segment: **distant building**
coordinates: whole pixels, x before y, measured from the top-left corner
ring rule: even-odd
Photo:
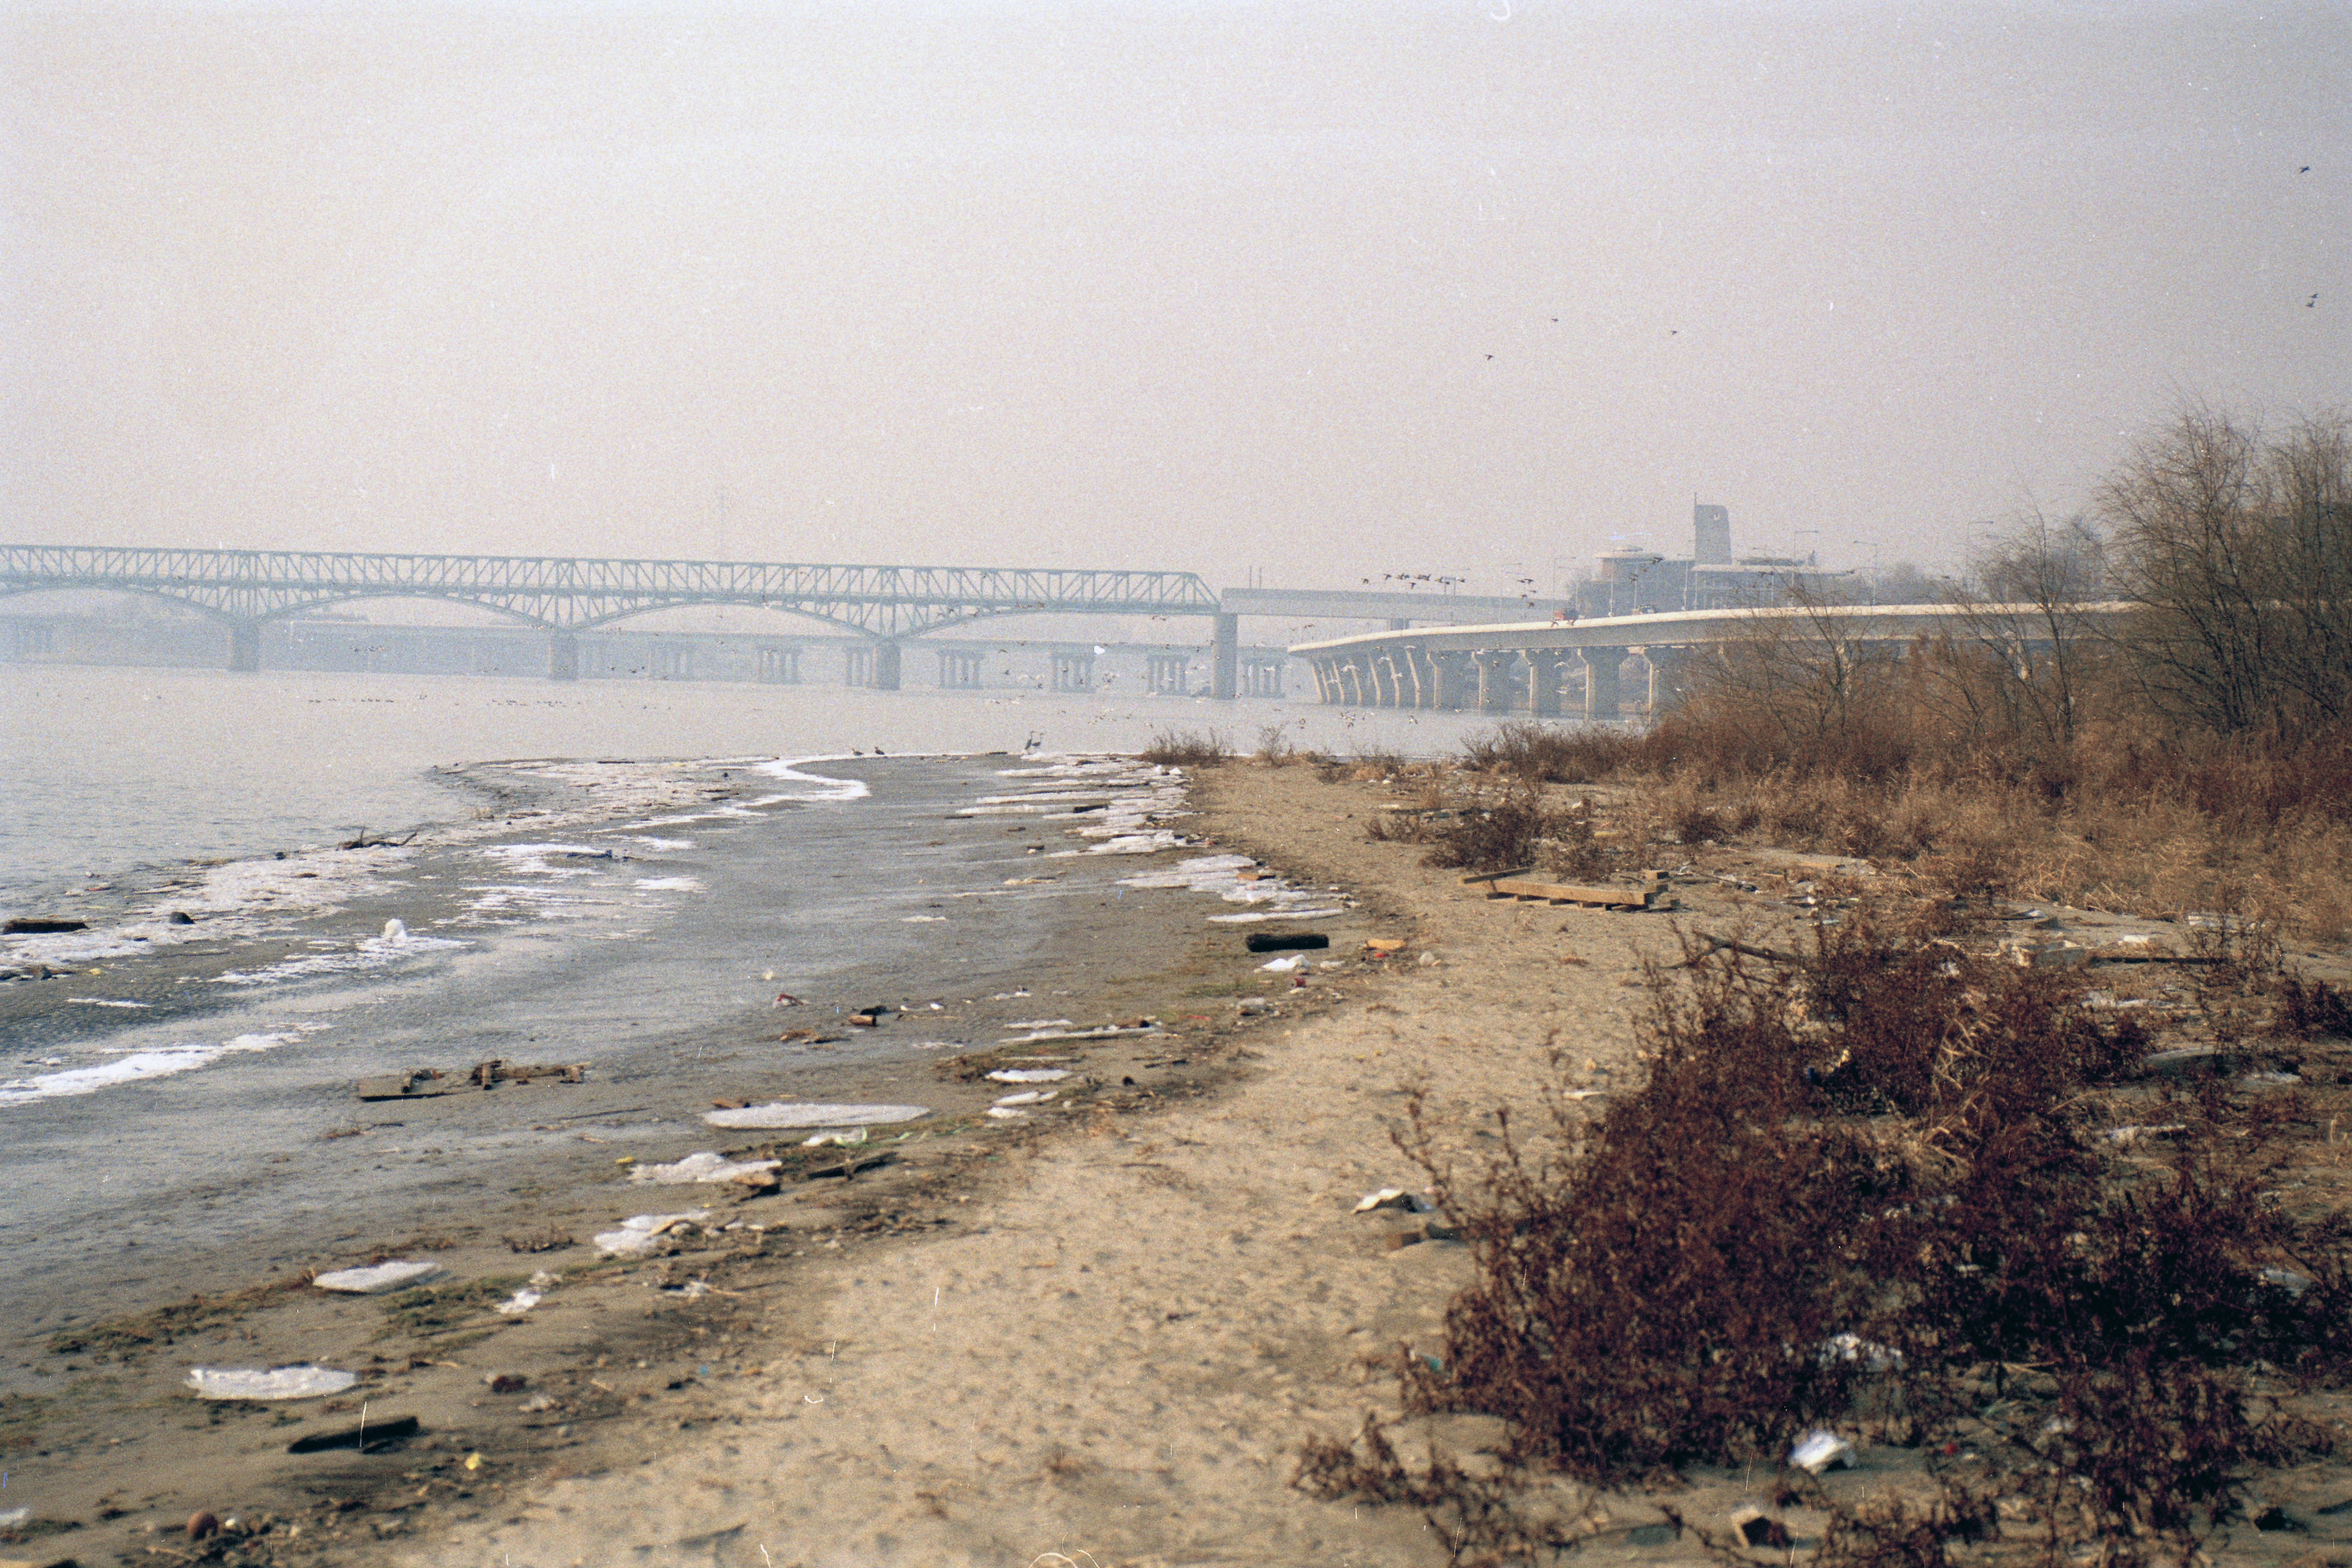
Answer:
[[[1579,616],[1584,618],[1776,604],[1786,600],[1794,590],[1821,588],[1834,574],[1820,571],[1814,560],[1790,557],[1732,556],[1728,508],[1701,503],[1694,508],[1694,551],[1691,558],[1668,558],[1650,551],[1628,548],[1610,551],[1598,557],[1594,577],[1575,588]]]

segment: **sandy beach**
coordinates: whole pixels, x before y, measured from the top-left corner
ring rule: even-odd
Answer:
[[[1397,1414],[1391,1356],[1440,1347],[1444,1304],[1469,1278],[1469,1251],[1403,1209],[1354,1212],[1366,1193],[1424,1184],[1391,1140],[1417,1084],[1442,1148],[1470,1170],[1494,1149],[1496,1106],[1533,1121],[1556,1053],[1574,1083],[1602,1092],[1632,1075],[1644,961],[1678,957],[1681,929],[1769,929],[1776,851],[1717,855],[1746,889],[1699,870],[1675,879],[1673,912],[1628,913],[1490,900],[1406,844],[1368,842],[1366,822],[1398,795],[1380,784],[1237,763],[1191,779],[1187,847],[1085,862],[1101,888],[1060,935],[1040,1024],[1160,1024],[1150,1033],[1042,1042],[934,1063],[924,1084],[831,1079],[827,1093],[923,1100],[937,1109],[921,1138],[815,1150],[719,1131],[700,1145],[735,1159],[782,1158],[780,1192],[629,1184],[614,1166],[405,1242],[455,1281],[432,1297],[330,1299],[289,1281],[146,1324],[148,1343],[97,1343],[120,1397],[110,1430],[44,1421],[38,1441],[90,1480],[85,1524],[34,1543],[83,1560],[431,1565],[711,1563],[715,1564],[1440,1564],[1449,1552],[1413,1508],[1319,1500],[1293,1487],[1301,1440]],[[1718,1523],[1773,1484],[1768,1475],[1693,1472],[1670,1493],[1553,1496],[1602,1561],[1703,1562],[1662,1509]],[[369,1375],[351,1394],[284,1405],[197,1403],[174,1385],[186,1364],[279,1365],[328,1343],[363,1358]],[[1235,925],[1195,889],[1121,886],[1190,863],[1211,890],[1253,879],[1343,899],[1329,918]],[[578,1240],[621,1213],[707,1209],[648,1258],[592,1263]],[[1816,1502],[1916,1481],[1919,1454],[1884,1447],[1824,1478]],[[981,1072],[1051,1056],[1073,1075],[1016,1119],[981,1114],[1009,1086]],[[2269,1491],[2310,1508],[2352,1492],[2352,1469],[2332,1461],[2269,1479]],[[2230,1561],[2285,1562],[2342,1533],[2325,1521],[2312,1532],[2232,1538]],[[1331,939],[1286,971],[1244,945],[1249,931],[1301,927]],[[288,1442],[358,1424],[417,1422],[372,1447],[291,1456]],[[1407,1428],[1474,1455],[1492,1424],[1455,1416]],[[510,1321],[489,1310],[544,1268],[541,1305]],[[527,1210],[551,1243],[544,1255],[507,1250]],[[201,1510],[236,1526],[198,1542],[184,1527]],[[1784,1510],[1801,1543],[1819,1514]]]

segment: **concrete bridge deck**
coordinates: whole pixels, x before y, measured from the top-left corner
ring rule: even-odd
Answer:
[[[1563,677],[1581,675],[1584,717],[1609,721],[1622,713],[1622,669],[1628,658],[1641,655],[1649,670],[1648,710],[1664,705],[1677,683],[1677,658],[1692,649],[1781,634],[1801,638],[1832,637],[1853,642],[1905,642],[1946,635],[1970,636],[1978,626],[2003,624],[2031,626],[2046,613],[2042,606],[2025,605],[1910,605],[1775,607],[1670,612],[1578,621],[1554,620],[1390,631],[1292,645],[1288,652],[1311,665],[1321,701],[1361,706],[1410,707],[1553,716],[1563,711]],[[2060,607],[2069,621],[2087,626],[2111,626],[2136,608],[2126,603],[2098,603]]]

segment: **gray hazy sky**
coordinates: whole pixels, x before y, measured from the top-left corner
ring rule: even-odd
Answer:
[[[1318,586],[1408,570],[1545,581],[1614,542],[1686,551],[1692,495],[1729,505],[1743,550],[1818,549],[1832,563],[1955,557],[1969,521],[2075,505],[2134,434],[2192,398],[2257,415],[2352,404],[2352,8],[2329,6],[1417,4],[406,5],[16,5],[6,17],[5,529],[12,541],[1159,567]]]

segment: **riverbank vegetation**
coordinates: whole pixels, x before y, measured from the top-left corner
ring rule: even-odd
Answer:
[[[2352,1019],[2343,990],[2290,967],[2281,937],[2335,948],[2352,929],[2352,447],[2343,421],[2306,421],[2272,440],[2200,412],[2146,442],[2102,491],[2099,523],[2021,529],[1985,560],[1958,630],[1896,650],[1845,641],[1831,605],[1691,663],[1678,705],[1641,733],[1507,724],[1371,834],[1427,843],[1432,865],[1586,858],[1614,872],[1741,844],[1869,860],[1873,876],[1818,872],[1794,939],[1772,948],[1685,934],[1681,963],[1648,970],[1641,1083],[1594,1093],[1563,1056],[1534,1130],[1503,1113],[1499,1152],[1464,1168],[1415,1101],[1400,1146],[1420,1163],[1475,1264],[1437,1347],[1400,1347],[1392,1366],[1407,1415],[1498,1419],[1502,1436],[1464,1459],[1423,1432],[1401,1454],[1392,1422],[1306,1444],[1297,1483],[1318,1495],[1418,1506],[1463,1563],[1548,1561],[1591,1532],[1591,1489],[1664,1482],[1696,1466],[1747,1472],[1761,1505],[1746,1525],[1675,1519],[1723,1562],[1802,1546],[1828,1568],[2198,1562],[2224,1531],[2305,1528],[2260,1494],[2265,1476],[2336,1452],[2352,1400],[2352,1175],[2339,1132],[2352,1119]],[[2171,920],[2186,939],[2163,951],[2164,981],[2125,1001],[2115,972],[2043,963],[2013,936],[2024,900]],[[1901,1484],[1832,1499],[1792,1446],[1904,1450]],[[1793,1543],[1776,1515],[1798,1505],[1827,1517],[1818,1539]],[[2132,606],[2123,617],[2082,615],[2094,594]]]
[[[1957,629],[1907,647],[1855,643],[1841,634],[1833,605],[1687,660],[1677,703],[1643,733],[1511,724],[1469,746],[1466,764],[1496,785],[1636,783],[1654,836],[1691,843],[1739,838],[1894,861],[1941,884],[2105,910],[2251,912],[2324,944],[2352,935],[2352,424],[2308,420],[2273,440],[2200,412],[2146,442],[2103,489],[2096,520],[2023,525],[1980,560]],[[2131,606],[2127,616],[2095,621],[2074,607],[2095,595]]]

